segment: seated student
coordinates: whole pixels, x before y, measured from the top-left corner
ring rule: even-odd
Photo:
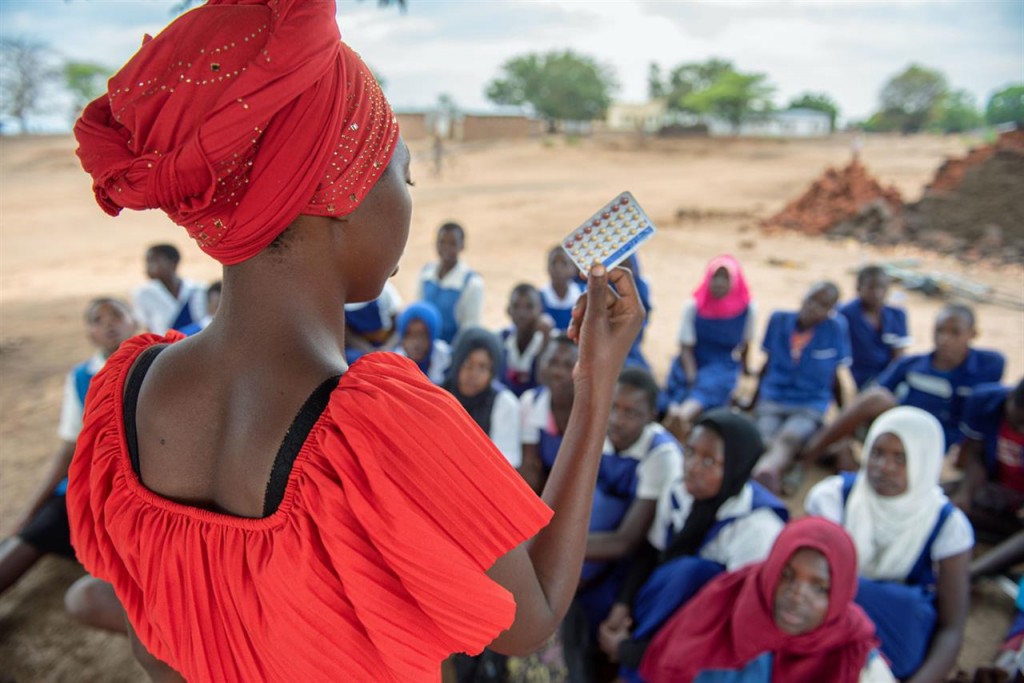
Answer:
[[[992,542],[999,542],[1024,529],[1024,428],[1024,378],[1013,389],[997,384],[978,385],[965,403],[961,428],[965,438],[961,444],[960,457],[964,470],[964,477],[952,499],[969,517],[977,533]]]
[[[878,378],[877,386],[863,392],[825,428],[808,442],[803,456],[808,460],[817,460],[834,444],[896,405],[914,406],[929,412],[941,422],[945,438],[945,452],[961,440],[959,429],[965,400],[977,385],[1001,381],[1005,363],[1004,357],[997,351],[972,348],[970,344],[976,335],[974,312],[968,306],[953,304],[942,309],[936,319],[934,334],[935,350],[929,353],[905,356],[890,364]]]
[[[49,465],[45,476],[30,503],[14,524],[15,534],[0,543],[0,593],[4,592],[19,579],[46,553],[76,559],[71,545],[66,503],[67,476],[82,422],[86,393],[93,377],[105,364],[108,357],[126,340],[135,335],[136,323],[127,304],[114,298],[96,298],[88,304],[85,314],[87,339],[97,352],[89,359],[75,366],[66,376],[58,432],[61,442]],[[124,631],[124,614],[109,585],[86,575],[71,587],[66,596],[66,604],[72,615],[88,624],[114,630]]]
[[[919,683],[944,679],[956,662],[963,638],[968,606],[968,568],[975,539],[967,517],[949,501],[938,486],[942,464],[943,432],[937,418],[920,409],[903,405],[886,412],[873,423],[865,443],[866,456],[858,474],[845,473],[822,480],[810,491],[805,502],[806,513],[839,522],[850,532],[858,550],[860,582],[857,600],[877,626],[883,652],[889,660],[895,676]]]
[[[772,315],[765,333],[762,347],[767,356],[753,400],[755,420],[768,449],[755,469],[754,477],[773,492],[779,492],[782,484],[782,475],[804,443],[820,426],[833,396],[841,405],[845,400],[841,387],[847,384],[845,368],[850,362],[849,338],[844,318],[832,314],[840,293],[832,282],[820,282],[813,285],[806,294],[798,312],[776,311]]]
[[[380,296],[370,302],[344,304],[345,326],[346,361],[350,363],[369,352],[381,350],[386,351],[393,349],[399,341],[395,324],[402,305],[401,297],[396,288],[390,282],[386,282]]]
[[[754,424],[746,417],[725,409],[715,409],[701,416],[689,436],[684,453],[684,476],[674,481],[659,501],[655,520],[648,534],[648,542],[637,554],[620,595],[601,628],[616,630],[628,620],[633,626],[630,643],[651,638],[665,620],[712,578],[723,571],[733,571],[751,563],[764,561],[789,516],[785,505],[757,483],[749,480],[750,473],[765,447]],[[635,671],[625,670],[621,675],[635,679]]]
[[[638,367],[649,371],[650,367],[642,352],[642,344],[645,330],[649,323],[652,310],[650,298],[650,285],[646,278],[642,277],[638,259],[635,252],[619,266],[627,268],[632,272],[639,296],[647,312],[642,328],[629,352],[625,363],[625,367]]]
[[[767,683],[771,682],[887,683],[896,681],[877,651],[874,625],[853,601],[857,588],[855,548],[848,535],[831,522],[819,519],[801,519],[786,526],[775,542],[766,561],[718,576],[671,617],[643,653],[640,674],[646,683]],[[622,629],[614,633],[602,633],[602,647],[616,653],[616,641],[626,637]]]
[[[193,335],[207,328],[208,327],[217,311],[220,302],[222,289],[222,282],[219,280],[213,282],[207,287],[206,294],[206,313],[201,320],[184,327],[180,330],[184,335],[189,336]]]
[[[563,634],[569,671],[586,672],[585,680],[593,680],[601,664],[596,642],[597,627],[607,616],[620,590],[634,552],[641,547],[654,519],[658,503],[672,482],[680,479],[683,467],[681,446],[656,420],[657,384],[648,371],[632,366],[621,371],[613,397],[606,438],[592,508],[587,546],[581,581],[576,600],[579,618],[575,632]]]
[[[851,373],[858,389],[864,389],[894,360],[902,356],[904,350],[910,343],[906,312],[902,309],[887,305],[885,301],[890,284],[890,278],[880,266],[870,265],[859,270],[856,281],[857,297],[838,308],[838,312],[846,319],[850,335],[852,356]]]
[[[517,396],[537,385],[537,362],[547,343],[551,330],[550,323],[543,318],[540,296],[537,289],[531,284],[521,283],[512,289],[507,312],[513,322],[500,333],[503,349],[500,378],[503,384]]]
[[[452,360],[443,387],[456,398],[474,421],[486,433],[512,466],[518,468],[521,464],[521,454],[519,407],[518,399],[497,381],[497,370],[501,354],[500,346],[495,335],[480,327],[468,327],[459,332],[452,349]]]
[[[694,421],[703,411],[728,404],[741,372],[747,373],[747,350],[754,333],[755,313],[748,288],[738,261],[728,254],[714,258],[708,265],[703,280],[683,309],[679,337],[680,353],[671,366],[665,396],[667,414],[664,424],[678,439],[685,439]]]
[[[548,253],[547,271],[549,276],[549,283],[540,289],[540,294],[543,308],[545,313],[551,318],[554,329],[564,332],[568,329],[572,310],[584,290],[576,280],[578,273],[575,265],[560,245],[556,245]]]
[[[177,270],[181,257],[177,248],[169,244],[157,244],[148,248],[145,257],[145,272],[150,281],[133,291],[133,313],[145,329],[154,334],[164,335],[169,329],[180,330],[203,319],[207,312],[205,290],[201,284],[178,276]]]
[[[417,364],[430,381],[437,385],[443,384],[451,362],[451,349],[446,342],[438,338],[441,325],[440,315],[436,307],[427,302],[416,302],[405,309],[398,317],[396,326],[399,339],[395,352],[412,360]]]
[[[578,346],[566,336],[559,334],[552,338],[539,359],[538,374],[540,385],[525,392],[520,398],[522,457],[521,474],[536,492],[542,491],[552,467],[568,422],[574,398],[573,372],[578,356]]]
[[[484,290],[482,277],[458,257],[465,247],[465,231],[458,223],[450,222],[441,225],[437,233],[436,248],[439,260],[424,266],[419,275],[418,298],[436,305],[441,317],[440,339],[450,344],[462,327],[481,325]]]

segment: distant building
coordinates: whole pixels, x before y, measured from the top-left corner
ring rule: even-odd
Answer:
[[[709,136],[779,137],[822,137],[831,134],[831,120],[829,115],[820,111],[802,108],[773,112],[744,122],[737,132],[727,120],[709,116],[699,116],[682,112],[669,111],[664,100],[653,100],[646,103],[614,103],[609,107],[606,117],[606,126],[609,131],[655,133],[671,128],[677,128],[681,131],[690,132],[706,129]]]
[[[422,111],[398,111],[396,115],[403,138],[409,141],[428,139],[436,134],[445,140],[464,142],[485,140],[525,138],[538,136],[543,130],[543,122],[518,113],[494,112],[443,112],[434,110]]]

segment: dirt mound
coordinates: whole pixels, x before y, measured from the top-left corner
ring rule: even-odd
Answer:
[[[1003,134],[995,144],[973,150],[963,159],[946,160],[920,201],[905,207],[904,226],[906,238],[920,244],[956,254],[966,259],[994,258],[1007,262],[1024,262],[1024,131],[1014,131]]]
[[[898,190],[893,187],[885,188],[872,177],[858,160],[854,159],[845,167],[838,170],[830,168],[799,198],[789,204],[779,213],[765,221],[761,226],[767,230],[790,229],[813,235],[819,235],[831,232],[836,225],[856,219],[865,206],[880,204],[884,206],[890,220],[899,215],[902,207],[902,200]]]
[[[961,184],[967,171],[982,165],[1000,151],[1015,152],[1019,154],[1024,154],[1024,131],[1014,131],[1004,132],[994,144],[971,149],[965,157],[957,159],[947,159],[937,172],[934,179],[925,188],[925,193],[938,193],[955,191]]]

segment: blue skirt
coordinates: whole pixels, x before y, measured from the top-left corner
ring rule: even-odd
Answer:
[[[934,594],[919,586],[908,585],[896,582],[876,581],[861,578],[855,600],[865,611],[875,624],[883,653],[890,660],[892,673],[899,679],[911,676],[922,664],[927,653],[937,620],[937,613],[934,602]]]

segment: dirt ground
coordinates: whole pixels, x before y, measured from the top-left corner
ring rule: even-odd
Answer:
[[[518,281],[543,282],[546,250],[614,194],[630,189],[658,225],[659,233],[640,253],[644,274],[651,282],[653,310],[644,349],[661,379],[673,353],[680,309],[700,278],[707,259],[731,251],[741,260],[762,314],[761,330],[770,309],[796,307],[807,286],[819,279],[835,279],[846,297],[853,293],[853,270],[869,261],[917,257],[924,268],[958,274],[995,287],[1006,296],[1024,299],[1024,266],[962,266],[953,259],[899,247],[882,251],[853,242],[836,242],[799,235],[761,235],[756,221],[777,211],[828,166],[848,161],[851,141],[841,138],[807,141],[644,141],[631,137],[602,137],[578,141],[560,139],[497,143],[449,149],[442,177],[433,175],[428,148],[414,149],[415,208],[410,242],[395,282],[407,302],[413,296],[416,271],[433,256],[434,228],[446,219],[458,220],[468,231],[466,259],[486,280],[486,325],[505,325],[505,296]],[[183,249],[182,274],[200,280],[216,280],[220,269],[187,240],[184,232],[156,212],[109,218],[92,201],[88,178],[78,167],[70,137],[0,140],[0,535],[8,533],[17,512],[32,493],[57,442],[55,433],[64,374],[91,353],[83,334],[82,311],[90,297],[109,294],[125,296],[143,280],[142,255],[148,243],[171,242]],[[68,561],[47,558],[0,600],[0,681],[143,681],[124,640],[71,625],[62,612],[62,592],[81,572]],[[914,200],[946,155],[964,153],[970,141],[957,138],[869,138],[861,156],[868,168],[883,184],[894,183],[907,199]],[[1011,602],[990,585],[974,590],[971,618],[960,664],[970,668],[989,659],[1009,622]],[[1015,382],[1024,372],[1024,311],[979,302],[980,346],[999,349],[1008,357],[1006,380]],[[915,352],[929,349],[932,321],[942,302],[896,288],[891,295],[909,310]]]

